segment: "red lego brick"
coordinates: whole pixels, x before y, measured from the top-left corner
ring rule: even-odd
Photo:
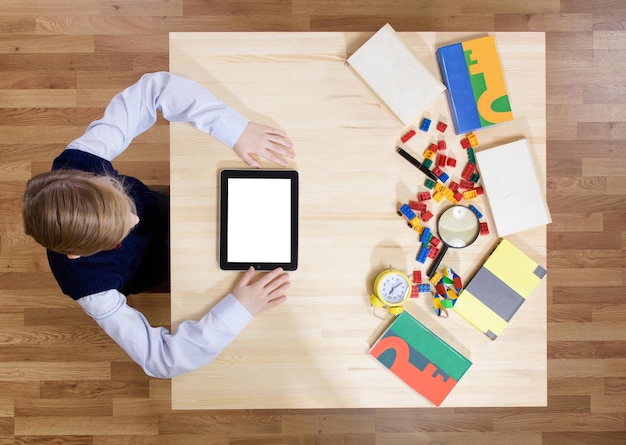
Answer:
[[[447,145],[445,140],[440,140],[437,145],[439,150],[442,151],[447,149]]]
[[[426,191],[425,192],[421,192],[417,194],[417,197],[420,202],[425,201],[431,199],[431,195],[430,192]]]
[[[463,149],[467,149],[471,147],[471,144],[468,138],[464,138],[460,140],[460,143]]]
[[[426,210],[420,215],[422,221],[424,222],[428,222],[433,216],[433,215],[430,211]]]
[[[460,188],[463,189],[474,189],[475,184],[473,182],[466,179],[462,179],[460,183]]]
[[[419,298],[419,286],[413,286],[411,290],[411,293],[410,298]]]
[[[416,284],[422,283],[422,272],[419,270],[414,270],[413,273],[413,283]]]
[[[439,121],[436,127],[439,132],[444,133],[447,128],[447,124],[446,124],[443,122]]]
[[[442,154],[439,154],[437,157],[436,163],[438,167],[442,167],[442,168],[446,166],[447,156]]]
[[[447,162],[447,166],[454,167],[456,166],[457,160],[453,158],[449,157],[448,156]]]
[[[413,137],[416,133],[416,131],[414,130],[410,130],[401,137],[401,142],[404,143],[405,143]]]
[[[410,200],[408,204],[411,209],[420,212],[424,212],[422,211],[426,210],[427,206],[425,203],[416,201]]]
[[[483,235],[487,235],[489,234],[489,230],[487,222],[481,222],[480,225],[480,234]]]

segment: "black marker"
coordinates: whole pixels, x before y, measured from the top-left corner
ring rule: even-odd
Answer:
[[[440,180],[434,173],[416,159],[400,147],[397,147],[397,152],[404,158],[417,168],[428,177],[434,181],[439,182]]]

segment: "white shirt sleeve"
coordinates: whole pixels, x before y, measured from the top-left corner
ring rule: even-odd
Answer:
[[[140,312],[127,305],[126,297],[116,290],[109,290],[81,298],[77,301],[86,313],[91,316],[120,347],[150,376],[162,378],[170,378],[200,368],[213,360],[244,328],[253,317],[233,295],[229,294],[212,308],[204,317],[197,321],[190,320],[183,322],[173,334],[163,327],[152,327]]]
[[[247,118],[219,100],[206,89],[195,81],[167,72],[144,74],[140,80],[114,97],[106,108],[102,118],[91,123],[83,135],[69,144],[68,148],[85,151],[110,161],[124,151],[135,137],[150,128],[157,121],[157,110],[161,110],[165,119],[176,122],[187,122],[202,131],[211,135],[226,145],[232,148],[249,122]]]

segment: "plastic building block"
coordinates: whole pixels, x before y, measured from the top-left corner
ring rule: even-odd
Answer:
[[[439,121],[436,127],[439,132],[443,133],[445,132],[447,128],[447,124],[443,122]]]
[[[447,173],[443,172],[439,175],[440,180],[444,183],[448,181],[449,177],[449,175]]]
[[[443,275],[439,272],[435,272],[429,281],[431,284],[435,285],[442,279]]]
[[[405,143],[413,137],[416,133],[416,131],[412,129],[411,130],[404,134],[401,138],[401,142],[404,143]]]
[[[430,251],[428,255],[428,258],[434,259],[439,253],[440,251],[441,250],[431,246]]]
[[[459,187],[459,183],[455,182],[457,181],[452,181],[449,185],[448,187],[454,192],[458,191]]]
[[[471,145],[471,144],[467,138],[464,138],[460,140],[460,143],[463,149],[467,149],[472,146]]]
[[[436,192],[433,194],[433,198],[436,202],[440,202],[444,197],[444,195],[440,192]]]
[[[423,156],[424,158],[432,161],[435,157],[435,152],[429,149],[426,149],[423,154]]]
[[[428,222],[433,216],[433,215],[430,211],[426,210],[421,214],[421,218],[423,222]]]
[[[475,183],[479,181],[480,177],[480,175],[476,172],[475,172],[469,177],[470,181],[475,182]]]
[[[478,145],[478,141],[476,135],[472,132],[466,135],[467,138],[472,147],[476,147]]]
[[[476,187],[474,190],[476,191],[478,195],[480,195],[484,194],[484,189],[481,185],[480,187]]]
[[[479,219],[483,217],[482,213],[473,205],[469,205],[469,208],[477,217]]]
[[[427,227],[426,227],[422,233],[422,235],[420,241],[423,244],[427,245],[430,241],[430,239],[432,236],[431,230]]]
[[[456,166],[457,160],[453,158],[449,157],[448,156],[447,162],[447,166],[454,167]]]
[[[489,230],[487,222],[481,222],[480,225],[480,234],[483,235],[487,235],[489,234]]]
[[[426,260],[428,258],[429,250],[426,246],[422,245],[420,249],[416,258],[416,261],[423,264]]]
[[[430,289],[430,284],[426,283],[424,284],[420,284],[418,287],[420,293],[423,293],[430,292],[431,288]]]
[[[431,120],[425,117],[424,117],[421,122],[420,126],[420,130],[426,132],[428,132],[429,128],[430,128]]]
[[[419,218],[413,211],[408,204],[403,204],[398,211],[398,215],[403,216],[406,220],[408,225],[416,232],[421,233],[423,227]]]
[[[439,149],[438,145],[434,143],[431,143],[427,149],[433,152],[437,152]]]
[[[410,202],[409,200],[409,206],[412,210],[416,211],[421,212],[425,211],[427,209],[427,205],[425,203],[411,200]]]
[[[443,154],[439,154],[436,159],[436,165],[439,167],[444,167],[446,166],[447,156]]]
[[[416,286],[412,286],[411,291],[410,299],[411,298],[419,298],[419,288]]]
[[[437,166],[435,166],[432,170],[432,171],[436,176],[440,177],[440,176],[443,172],[443,170]]]
[[[435,191],[437,191],[441,192],[445,186],[441,183],[438,182],[435,186]]]
[[[474,189],[475,184],[472,182],[466,179],[462,179],[460,183],[460,188],[463,189]]]
[[[469,200],[477,197],[477,194],[475,190],[469,190],[462,193],[465,200]]]
[[[469,162],[472,164],[476,164],[476,160],[474,151],[472,147],[471,147],[467,149],[468,162]]]
[[[476,165],[474,164],[468,163],[465,167],[463,171],[461,176],[463,179],[470,180],[476,169]],[[473,181],[471,182],[475,182],[477,181]]]
[[[432,166],[433,162],[431,159],[425,159],[422,163],[422,165],[426,167],[426,168],[430,168]]]
[[[399,212],[399,214],[403,216],[408,220],[412,220],[413,219],[417,216],[411,209],[408,204],[404,204],[400,207]]]
[[[439,150],[442,151],[447,149],[447,145],[445,140],[440,140],[437,145]]]
[[[421,270],[414,270],[412,274],[412,280],[413,284],[418,284],[422,283],[422,274]]]
[[[431,239],[431,246],[436,247],[441,243],[441,240],[435,236],[434,235]]]
[[[421,202],[432,199],[431,198],[431,196],[430,192],[426,191],[425,191],[417,194],[417,197],[420,202]]]
[[[431,179],[426,179],[425,184],[425,186],[429,189],[433,189],[435,186],[436,182]]]

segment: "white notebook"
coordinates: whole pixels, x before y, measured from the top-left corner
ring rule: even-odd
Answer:
[[[352,69],[404,127],[417,118],[432,101],[445,90],[445,86],[437,79],[415,55],[390,25],[386,24],[353,54],[347,60],[348,64]]]
[[[481,151],[476,153],[477,164],[492,214],[498,236],[502,237],[550,223],[551,219],[543,188],[540,184],[528,141],[524,138],[516,141]]]

